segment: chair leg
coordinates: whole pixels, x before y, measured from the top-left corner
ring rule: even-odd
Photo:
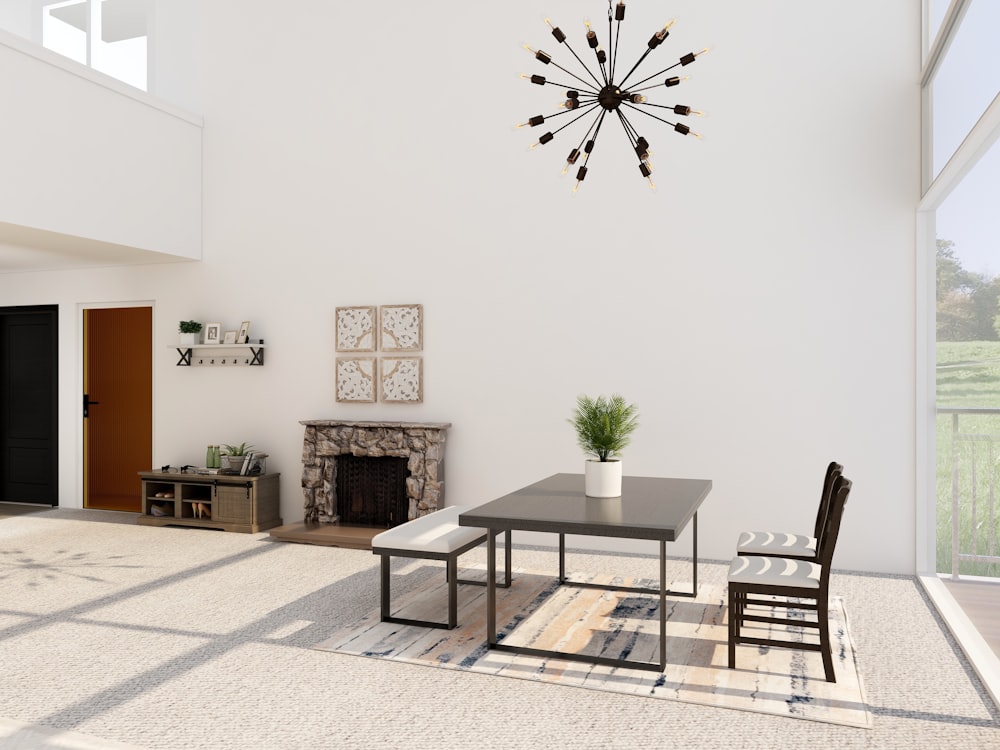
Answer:
[[[737,585],[730,583],[728,599],[729,606],[728,649],[728,668],[732,669],[735,668],[735,650],[739,629],[739,615],[737,601]]]
[[[828,602],[828,597],[824,592],[817,600],[817,615],[819,622],[819,630],[821,651],[823,660],[826,682],[836,682],[836,678],[833,664],[831,643],[829,631]]]

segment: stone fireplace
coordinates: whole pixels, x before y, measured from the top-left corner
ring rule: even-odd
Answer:
[[[404,458],[409,474],[403,480],[405,484],[406,520],[410,520],[444,507],[444,453],[446,433],[451,423],[418,423],[374,421],[311,420],[300,422],[305,428],[302,459],[303,467],[302,482],[306,524],[333,523],[338,520],[338,456]]]

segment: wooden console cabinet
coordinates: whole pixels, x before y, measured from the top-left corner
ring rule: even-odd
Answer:
[[[255,476],[207,475],[151,471],[139,473],[142,480],[142,512],[137,520],[137,524],[160,526],[170,525],[199,527],[249,533],[255,533],[282,525],[279,503],[279,474],[267,474]],[[164,511],[166,515],[154,515],[154,504]]]

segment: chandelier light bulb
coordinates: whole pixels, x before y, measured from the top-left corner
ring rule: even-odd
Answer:
[[[554,26],[549,18],[545,18],[545,23],[550,27],[553,37],[560,43],[564,43],[566,39],[566,35],[561,30],[559,27]]]
[[[526,43],[521,46],[534,56],[538,60],[544,64],[549,64],[551,61],[551,56],[541,50],[535,50]]]

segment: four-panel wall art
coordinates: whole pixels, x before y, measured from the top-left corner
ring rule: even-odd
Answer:
[[[412,355],[422,350],[423,330],[422,304],[336,307],[336,351],[353,355],[336,357],[336,401],[343,402],[422,403],[422,357]],[[380,352],[381,356],[365,355],[369,352]]]

